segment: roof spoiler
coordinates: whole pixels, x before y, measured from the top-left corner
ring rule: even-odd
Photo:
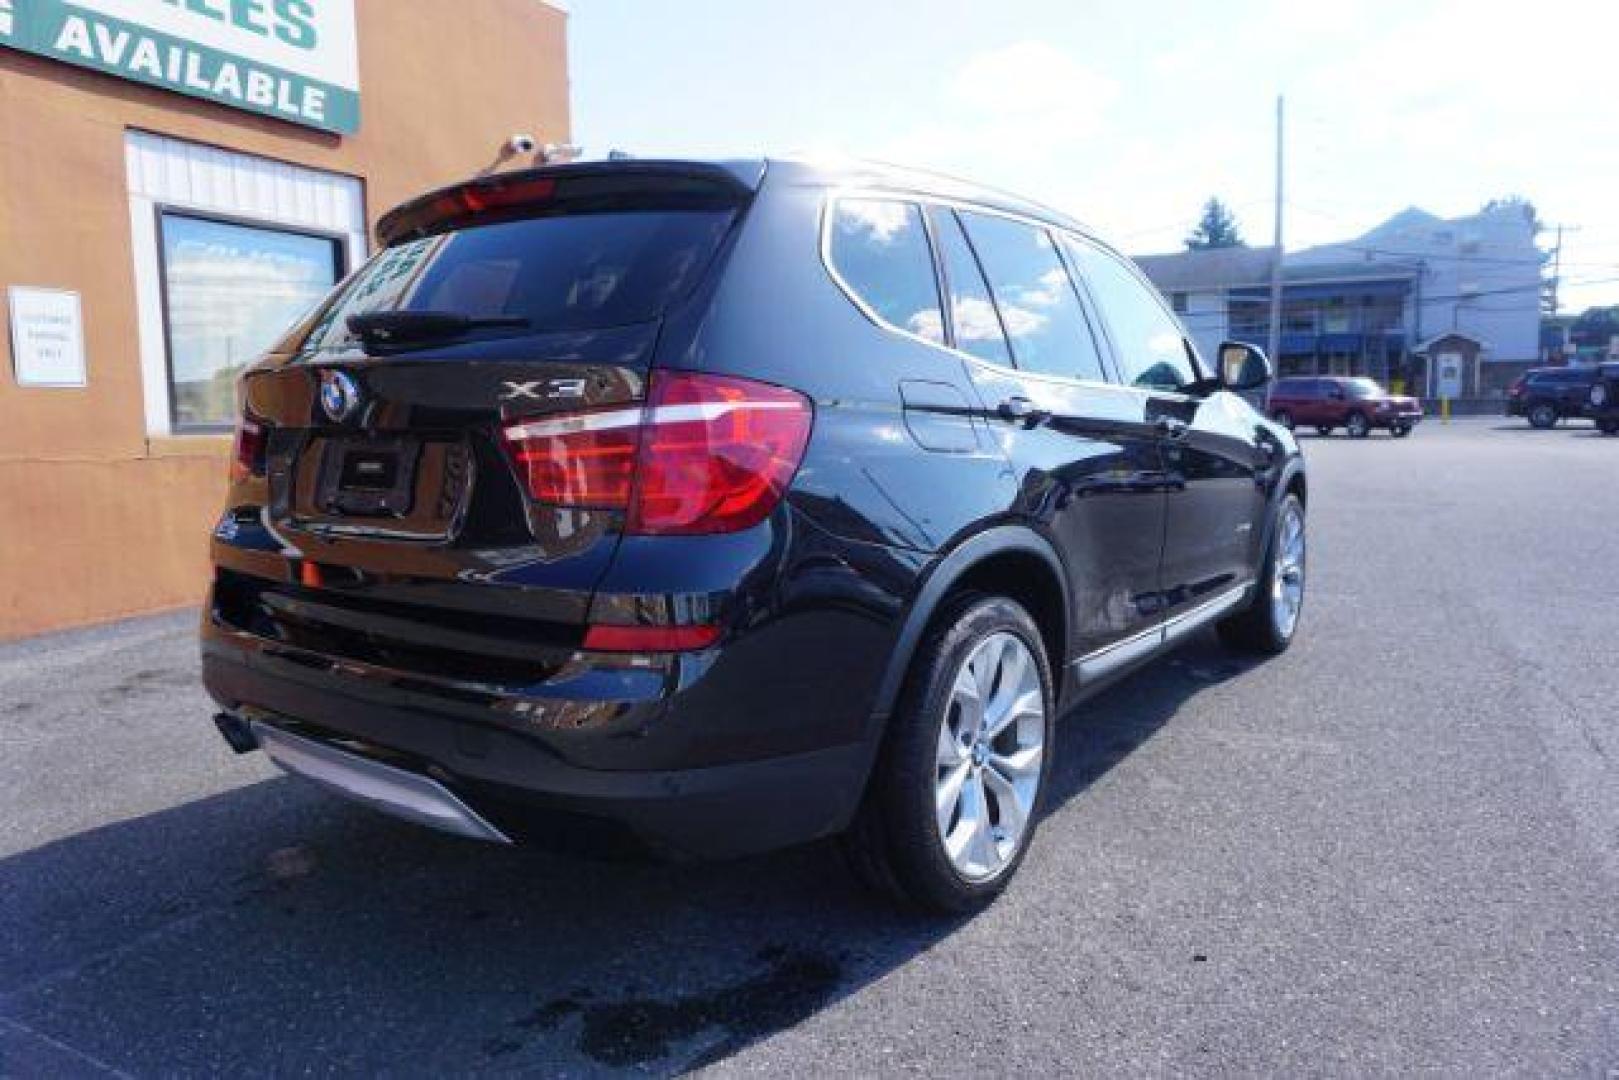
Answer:
[[[508,172],[470,180],[434,190],[400,205],[382,216],[376,229],[379,242],[386,247],[438,233],[474,220],[482,223],[546,213],[581,213],[626,208],[678,210],[727,209],[750,199],[763,177],[763,163],[754,168],[708,163],[631,160],[558,165]]]

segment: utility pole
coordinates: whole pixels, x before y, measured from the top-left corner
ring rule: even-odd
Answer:
[[[1549,293],[1549,314],[1554,316],[1558,313],[1560,306],[1560,278],[1561,256],[1565,229],[1570,232],[1579,232],[1578,226],[1566,226],[1560,223],[1555,226],[1556,232],[1556,239],[1552,257],[1552,270]]]
[[[1276,105],[1275,209],[1273,242],[1274,252],[1271,273],[1269,332],[1267,343],[1267,354],[1276,369],[1280,371],[1280,347],[1282,296],[1283,220],[1283,134],[1284,98],[1278,94]]]
[[[1564,228],[1563,224],[1558,224],[1556,228],[1556,242],[1554,248],[1550,295],[1550,314],[1554,316],[1558,313],[1561,252]]]

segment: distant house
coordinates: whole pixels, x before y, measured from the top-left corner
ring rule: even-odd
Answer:
[[[1442,346],[1450,357],[1461,351],[1462,396],[1495,396],[1540,357],[1540,278],[1544,256],[1535,245],[1532,226],[1521,210],[1509,206],[1460,218],[1442,219],[1413,206],[1354,240],[1287,253],[1283,261],[1283,303],[1278,368],[1285,373],[1366,374],[1383,381],[1401,380],[1413,390],[1431,395],[1439,390],[1428,349]],[[1269,287],[1274,248],[1229,248],[1137,257],[1136,261],[1169,299],[1206,356],[1227,337],[1265,343],[1269,329]]]

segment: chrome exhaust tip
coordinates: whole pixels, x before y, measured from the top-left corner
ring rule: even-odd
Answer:
[[[258,741],[252,731],[250,721],[229,712],[220,712],[215,715],[213,719],[222,737],[233,751],[238,754],[245,754],[259,749]]]

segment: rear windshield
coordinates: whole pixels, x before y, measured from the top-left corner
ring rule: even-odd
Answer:
[[[563,215],[509,220],[420,238],[385,249],[363,266],[343,287],[317,319],[304,348],[344,348],[356,340],[345,322],[353,314],[397,311],[450,313],[475,318],[522,318],[524,332],[599,329],[649,321],[658,317],[693,284],[713,255],[735,215],[729,210],[657,210]],[[487,332],[511,334],[511,328]]]

